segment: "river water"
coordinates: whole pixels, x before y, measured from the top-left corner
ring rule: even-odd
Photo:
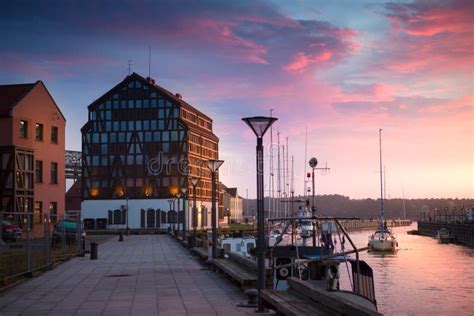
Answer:
[[[362,252],[359,257],[368,263],[374,271],[374,277],[376,296],[379,312],[388,315],[474,315],[474,249],[463,246],[448,244],[439,244],[436,239],[422,236],[408,235],[406,231],[416,229],[416,222],[408,227],[397,227],[393,229],[399,243],[399,250],[392,254],[386,254]],[[351,238],[358,247],[367,247],[368,236],[372,233],[368,230],[348,232]],[[341,276],[341,287],[345,285]],[[341,275],[345,269],[341,266]]]

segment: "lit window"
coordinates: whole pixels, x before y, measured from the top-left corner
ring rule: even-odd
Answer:
[[[35,140],[42,141],[43,139],[43,124],[37,123],[36,122],[35,129]]]
[[[28,122],[24,120],[21,120],[20,123],[20,137],[25,138],[29,137],[28,136]]]

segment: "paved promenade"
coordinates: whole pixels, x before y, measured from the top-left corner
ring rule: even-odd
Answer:
[[[237,303],[245,302],[245,298],[239,289],[221,276],[205,270],[189,253],[170,237],[166,235],[126,236],[124,242],[117,242],[118,238],[111,239],[99,245],[99,260],[89,260],[89,256],[82,258],[75,258],[57,267],[53,270],[36,277],[0,294],[0,315],[88,315],[223,315],[227,316],[253,314],[253,309],[236,307]]]

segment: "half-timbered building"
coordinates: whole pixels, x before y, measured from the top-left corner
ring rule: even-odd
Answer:
[[[154,80],[133,73],[88,106],[88,121],[82,128],[82,199],[81,212],[86,226],[90,228],[166,228],[181,221],[184,209],[188,228],[193,227],[191,212],[193,195],[196,194],[198,212],[196,226],[201,227],[210,227],[211,191],[211,175],[205,164],[208,159],[218,159],[218,139],[213,132],[212,119],[185,101],[180,94],[174,94],[156,84]],[[190,176],[200,179],[195,193],[189,180]]]

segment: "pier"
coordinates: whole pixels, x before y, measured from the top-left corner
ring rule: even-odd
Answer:
[[[247,301],[242,292],[235,286],[219,275],[208,271],[185,249],[168,235],[127,236],[123,242],[118,242],[116,238],[112,238],[99,246],[98,260],[90,260],[88,256],[75,258],[58,266],[53,270],[26,281],[2,293],[0,297],[0,315],[6,315],[102,315],[225,315],[245,315],[254,311],[248,308],[238,308],[237,304]]]
[[[460,223],[452,222],[454,223],[444,222],[418,222],[418,234],[426,236],[435,237],[437,236],[437,232],[442,228],[448,228],[449,232],[454,238],[455,242],[465,245],[469,246],[474,247],[474,223]]]

